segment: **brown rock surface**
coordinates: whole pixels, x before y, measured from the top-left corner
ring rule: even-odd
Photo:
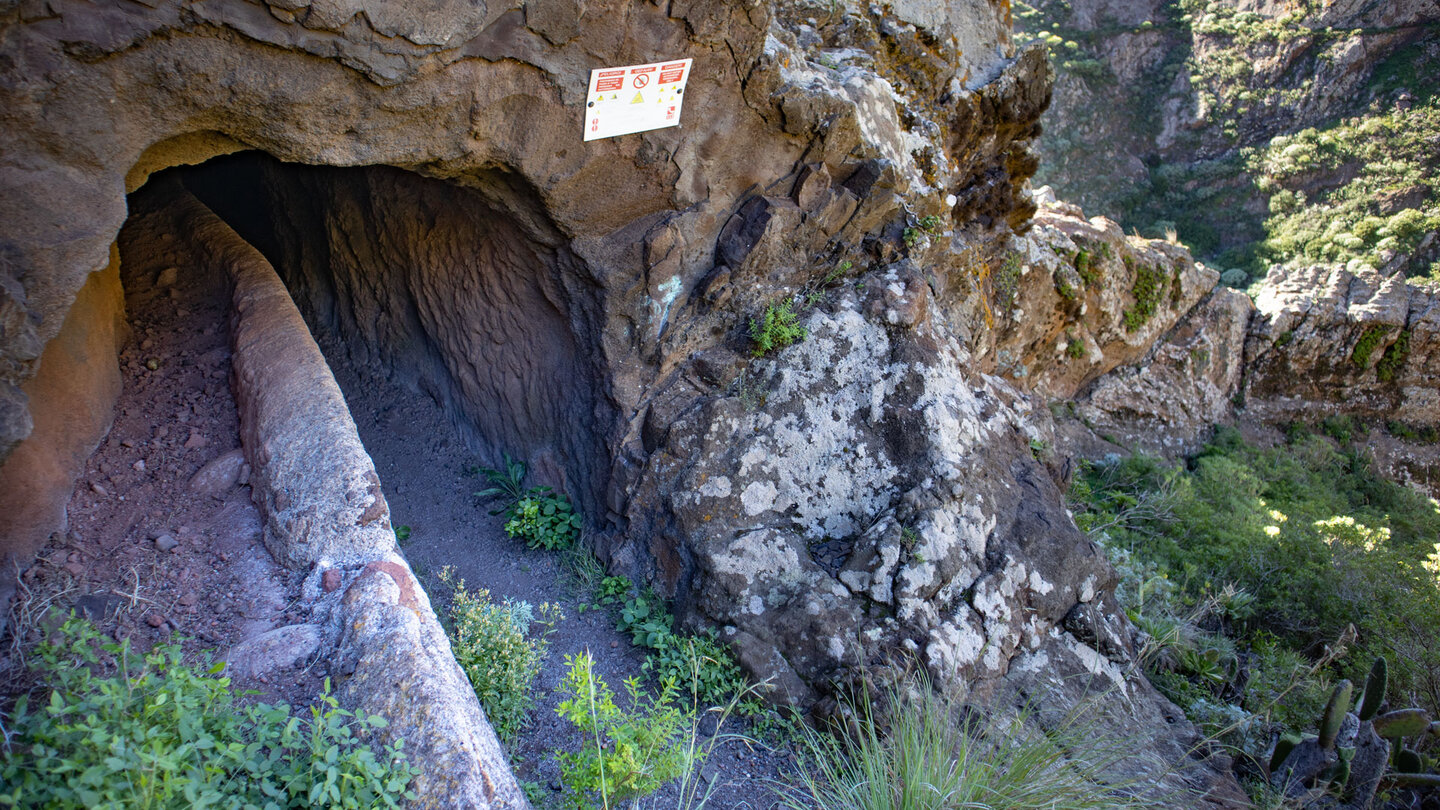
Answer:
[[[1440,426],[1440,296],[1434,288],[1408,283],[1402,275],[1384,276],[1367,267],[1350,269],[1325,265],[1299,268],[1273,267],[1256,302],[1258,316],[1252,321],[1246,343],[1245,411],[1263,421],[1318,420],[1341,412],[1373,421],[1393,419],[1420,426]]]
[[[46,346],[42,358],[42,370],[22,387],[34,416],[32,430],[0,467],[0,562],[7,572],[13,572],[16,564],[25,565],[51,533],[67,529],[66,507],[73,481],[113,421],[112,409],[122,384],[116,355],[128,334],[120,279],[118,251],[112,251],[109,265],[87,277],[57,334]]]

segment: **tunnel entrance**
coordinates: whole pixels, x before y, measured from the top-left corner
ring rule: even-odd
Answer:
[[[246,152],[168,171],[271,261],[337,371],[346,364],[363,373],[355,378],[337,373],[344,386],[378,374],[439,403],[477,462],[498,468],[506,453],[529,461],[532,483],[550,484],[570,494],[595,529],[605,525],[604,494],[610,467],[603,436],[613,420],[601,370],[598,286],[551,221],[537,192],[515,175],[497,170],[466,179],[466,187],[387,167],[337,168],[286,164],[260,152]]]

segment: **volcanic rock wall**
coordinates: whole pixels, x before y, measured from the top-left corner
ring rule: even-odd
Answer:
[[[446,403],[489,453],[514,447],[538,454],[586,505],[591,537],[604,560],[673,596],[683,622],[719,625],[752,671],[777,678],[777,698],[803,708],[823,704],[835,681],[920,660],[947,692],[1075,701],[1077,678],[1121,693],[1112,717],[1155,740],[1156,759],[1133,764],[1145,777],[1203,786],[1205,769],[1170,765],[1189,756],[1192,731],[1136,672],[1128,625],[1113,603],[1110,569],[1068,518],[1051,473],[1032,454],[1050,416],[1002,375],[998,346],[1047,343],[996,331],[996,308],[1011,312],[1014,239],[1036,210],[1023,185],[1037,164],[1027,149],[1049,98],[1050,71],[1040,51],[1012,52],[1007,2],[902,3],[891,9],[822,3],[669,2],[369,3],[362,9],[328,2],[50,3],[0,11],[0,123],[6,138],[0,205],[5,449],[25,435],[27,407],[18,393],[89,271],[104,265],[124,214],[124,195],[160,168],[253,148],[292,164],[375,167],[341,179],[283,167],[269,185],[277,213],[272,248],[316,328],[336,330],[359,360],[375,362]],[[681,128],[582,144],[579,116],[591,67],[695,57]],[[1134,281],[1095,307],[1109,319],[1134,310],[1177,312],[1198,293],[1197,277],[1147,281],[1117,257]],[[810,337],[768,358],[752,358],[747,324],[767,306],[790,299]],[[1165,247],[1132,247],[1161,264],[1176,260]],[[1088,375],[1055,374],[1068,387]]]

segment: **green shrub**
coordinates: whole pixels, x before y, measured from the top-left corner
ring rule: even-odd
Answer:
[[[753,344],[752,356],[760,357],[789,346],[802,340],[808,335],[808,331],[798,323],[798,317],[793,310],[790,300],[781,303],[768,305],[759,320],[751,319],[749,330]]]
[[[505,514],[506,518],[504,529],[508,537],[524,540],[529,548],[543,548],[547,550],[567,549],[572,547],[579,536],[583,523],[567,496],[555,493],[547,486],[524,488],[523,483],[526,472],[526,464],[512,458],[505,453],[505,470],[476,467],[474,471],[482,474],[491,481],[492,487],[473,493],[478,498],[499,498],[501,505],[489,512],[493,515]]]
[[[218,664],[206,674],[185,663],[179,645],[161,644],[142,656],[131,649],[128,639],[118,644],[102,637],[89,622],[71,617],[38,647],[36,668],[50,696],[35,708],[22,695],[8,723],[8,754],[0,771],[5,786],[0,805],[33,808],[190,808],[194,807],[347,808],[398,807],[417,771],[406,764],[398,742],[377,754],[362,738],[386,724],[383,718],[341,710],[327,688],[307,716],[293,716],[288,705],[236,704],[228,678],[216,677]]]
[[[579,810],[601,806],[608,808],[617,802],[652,793],[667,782],[687,774],[697,762],[695,747],[684,744],[689,718],[673,705],[674,684],[666,684],[658,698],[647,700],[637,679],[631,678],[624,681],[630,702],[627,708],[616,704],[612,690],[593,670],[593,660],[587,651],[576,656],[566,656],[567,672],[559,690],[564,697],[556,711],[582,733],[585,739],[578,753],[562,752],[558,754],[568,805]]]
[[[1367,367],[1371,356],[1382,340],[1386,331],[1385,327],[1379,326],[1370,326],[1365,329],[1353,348],[1351,356],[1352,363],[1361,368]]]
[[[1383,382],[1392,382],[1403,369],[1409,354],[1411,333],[1409,329],[1402,329],[1393,343],[1387,347],[1376,367],[1377,378]]]
[[[647,657],[643,668],[654,675],[661,684],[672,683],[682,692],[691,695],[691,705],[696,707],[723,706],[747,688],[745,678],[729,649],[712,632],[691,636],[671,635]]]
[[[1248,618],[1218,620],[1225,632],[1243,648],[1265,642],[1273,656],[1277,647],[1310,656],[1354,632],[1353,655],[1313,672],[1313,678],[1358,677],[1350,662],[1365,663],[1382,654],[1391,660],[1397,699],[1440,710],[1440,652],[1422,641],[1429,627],[1440,626],[1440,583],[1426,567],[1440,529],[1440,510],[1428,498],[1378,477],[1363,457],[1338,450],[1329,439],[1299,429],[1284,446],[1252,448],[1233,429],[1220,429],[1213,442],[1181,468],[1138,457],[1089,467],[1072,490],[1078,523],[1108,548],[1123,578],[1118,593],[1131,615],[1168,611],[1178,617],[1212,602],[1227,585],[1238,587],[1255,597]],[[1258,691],[1240,696],[1239,703],[1249,712],[1262,712],[1269,698]],[[1201,687],[1209,675],[1193,669],[1180,673]]]
[[[1134,306],[1126,309],[1123,313],[1123,322],[1126,332],[1135,332],[1147,323],[1157,310],[1164,293],[1167,279],[1161,268],[1148,264],[1134,262],[1127,256],[1124,261],[1128,269],[1135,273],[1135,281],[1131,292],[1135,300]]]
[[[455,580],[452,570],[447,567],[440,572],[441,581],[452,588],[448,628],[454,655],[471,684],[497,734],[503,742],[512,742],[529,723],[528,715],[534,704],[532,686],[541,669],[549,647],[548,637],[564,617],[558,606],[547,603],[540,605],[538,618],[534,607],[527,602],[506,600],[498,605],[492,602],[487,589],[467,590],[463,580]],[[531,633],[534,625],[539,627],[538,633]]]
[[[675,633],[672,628],[673,620],[661,599],[648,590],[641,595],[626,599],[620,606],[617,630],[629,634],[634,644],[651,650],[643,667],[663,685],[670,686],[690,695],[694,707],[723,706],[746,689],[746,681],[733,655],[713,633],[690,636]]]
[[[582,522],[580,515],[575,512],[568,498],[562,494],[552,494],[549,487],[533,487],[510,508],[504,530],[509,537],[524,540],[529,548],[542,548],[548,550],[568,549],[573,546],[580,533]]]

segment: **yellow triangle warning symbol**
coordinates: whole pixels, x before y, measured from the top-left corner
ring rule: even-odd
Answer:
[[[643,96],[641,92],[637,92],[631,104],[638,104],[643,102]]]

